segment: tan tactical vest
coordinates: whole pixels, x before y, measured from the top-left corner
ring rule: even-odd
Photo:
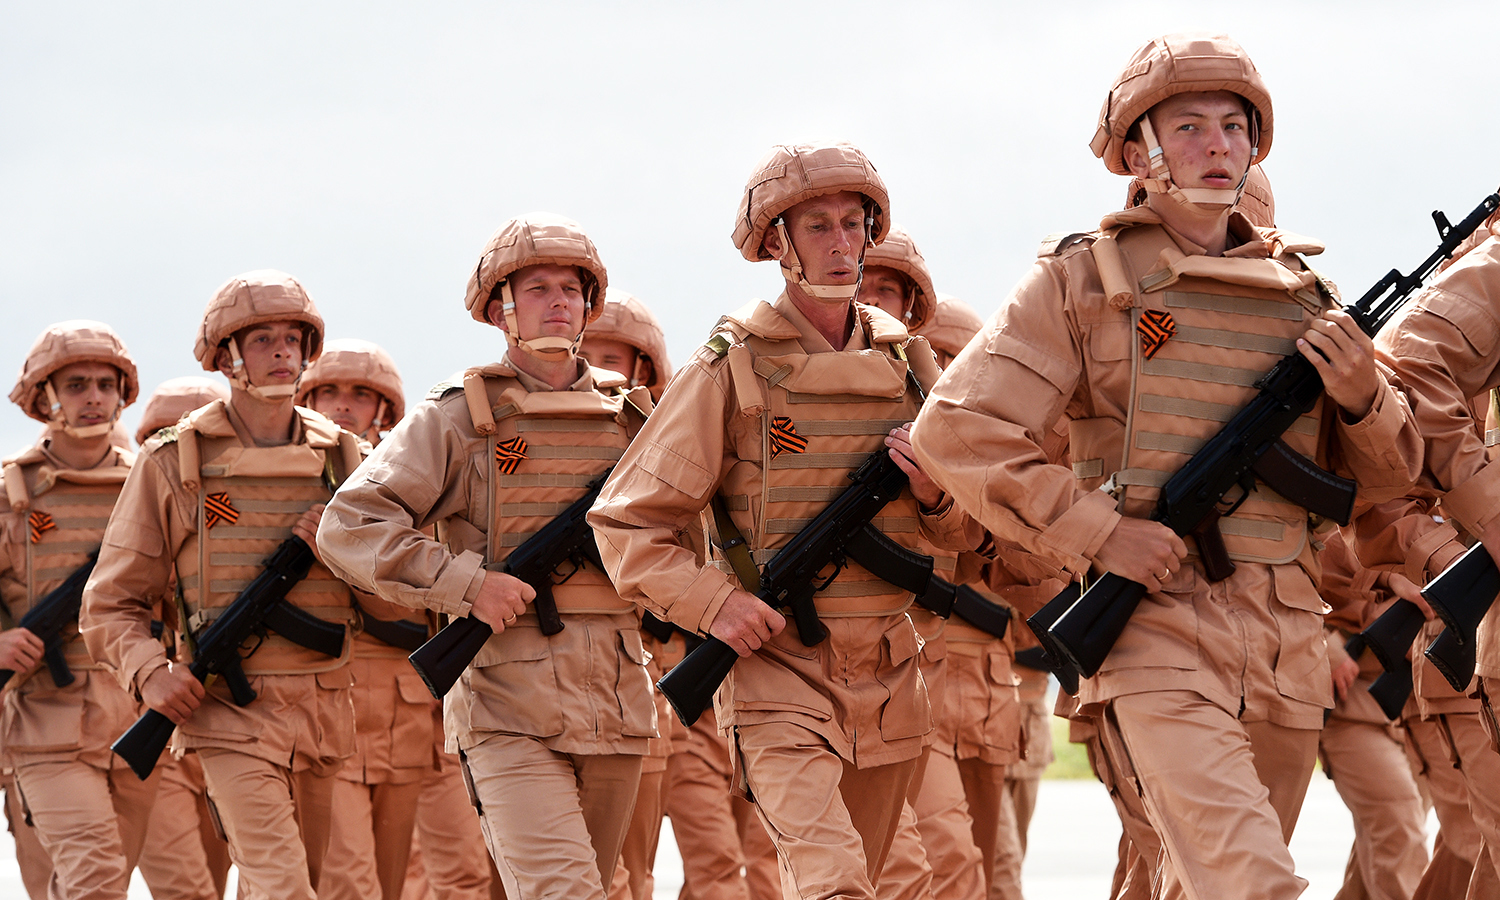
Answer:
[[[98,549],[112,511],[135,456],[123,450],[112,450],[107,463],[90,470],[54,469],[39,450],[28,450],[3,464],[3,479],[11,510],[24,522],[25,573],[24,596],[4,598],[11,616],[16,622],[31,609],[33,603],[61,584]],[[92,660],[74,624],[67,627],[63,655],[71,670],[96,670],[102,668]],[[50,680],[46,666],[36,669]]]
[[[728,494],[723,497],[731,514],[748,512],[756,526],[745,534],[756,565],[762,566],[851,483],[848,475],[883,444],[889,431],[915,419],[921,400],[907,378],[910,370],[926,392],[938,374],[937,364],[924,340],[911,340],[897,320],[871,307],[857,305],[873,350],[806,354],[796,340],[775,340],[757,336],[745,326],[754,314],[729,318],[710,345],[727,343],[725,354],[741,410],[761,406],[762,489],[758,496]],[[816,608],[822,617],[882,616],[900,612],[910,606],[912,595],[851,561],[828,586],[816,594]],[[918,504],[907,489],[872,521],[877,528],[903,545],[918,548]],[[710,542],[712,565],[734,574],[716,539]]]
[[[1162,485],[1187,462],[1193,453],[1256,394],[1254,383],[1282,357],[1292,352],[1314,316],[1331,305],[1310,269],[1294,270],[1276,259],[1185,256],[1161,227],[1147,226],[1128,228],[1094,243],[1092,249],[1108,294],[1117,293],[1108,282],[1120,279],[1136,298],[1128,312],[1130,328],[1132,397],[1122,437],[1118,423],[1097,419],[1075,422],[1070,441],[1074,472],[1086,488],[1102,486],[1115,492],[1123,514],[1145,518],[1154,509]],[[1278,565],[1300,559],[1307,544],[1309,513],[1260,482],[1238,510],[1218,523],[1231,559]],[[1283,436],[1289,447],[1309,458],[1317,457],[1323,399]],[[1142,338],[1142,316],[1169,314],[1177,331],[1148,357]]]
[[[197,533],[190,535],[177,557],[178,576],[191,633],[199,633],[222,612],[263,569],[264,560],[292,534],[291,527],[311,506],[330,500],[333,486],[360,463],[358,439],[317,414],[300,408],[305,442],[274,447],[245,447],[236,438],[201,435],[193,427],[209,410],[224,416],[221,400],[194,412],[178,429],[176,438],[184,487],[196,493]],[[261,675],[304,674],[333,670],[346,664],[351,652],[348,626],[355,621],[350,588],[320,563],[314,562],[307,577],[290,590],[287,601],[318,618],[347,626],[343,653],[336,659],[302,647],[274,632],[247,642],[243,654],[245,673]]]
[[[587,485],[618,461],[631,441],[630,416],[641,417],[650,408],[649,395],[643,387],[610,395],[595,391],[527,391],[518,380],[506,378],[497,403],[491,407],[483,373],[471,369],[464,376],[464,390],[476,430],[489,436],[486,467],[490,499],[486,568],[499,571],[510,553],[582,496]],[[552,588],[558,610],[564,614],[612,614],[636,610],[634,604],[621,598],[604,572],[589,563]],[[593,370],[596,382],[624,381],[600,370]]]

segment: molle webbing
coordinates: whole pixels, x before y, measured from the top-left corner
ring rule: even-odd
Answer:
[[[54,527],[43,533],[37,542],[25,541],[27,599],[25,608],[12,610],[18,618],[30,609],[32,603],[49,593],[80,567],[99,546],[128,470],[121,467],[117,483],[78,484],[69,482],[65,472],[55,481],[51,489],[32,498],[31,512],[49,515]],[[78,633],[76,624],[65,629],[63,656],[71,670],[96,670],[102,667],[94,663]]]

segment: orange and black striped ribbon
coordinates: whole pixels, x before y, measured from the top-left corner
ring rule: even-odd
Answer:
[[[238,520],[240,513],[231,503],[227,492],[219,492],[206,495],[204,507],[205,521],[205,528],[211,528],[223,521],[232,525]]]
[[[1142,312],[1137,327],[1143,354],[1146,359],[1151,359],[1177,331],[1177,327],[1170,313],[1162,310],[1147,309]]]
[[[807,439],[797,433],[793,422],[789,417],[779,416],[773,418],[770,429],[771,459],[775,458],[782,452],[800,453],[805,452],[807,445]]]
[[[509,440],[497,443],[495,452],[498,469],[501,474],[513,474],[522,460],[527,458],[526,454],[527,444],[525,440],[519,436]]]
[[[28,517],[28,521],[30,537],[30,542],[34,544],[39,543],[43,534],[48,531],[55,530],[57,526],[51,515],[41,511],[31,511]]]

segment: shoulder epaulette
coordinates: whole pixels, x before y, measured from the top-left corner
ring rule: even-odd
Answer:
[[[724,332],[719,332],[710,337],[703,346],[713,352],[716,357],[723,358],[733,343],[732,337],[728,334]]]
[[[1072,246],[1085,242],[1091,242],[1097,237],[1093,233],[1073,232],[1071,233],[1055,233],[1046,237],[1039,248],[1037,256],[1041,258],[1060,255]]]
[[[462,390],[462,384],[457,382],[449,381],[442,381],[435,385],[427,392],[426,399],[431,400],[436,400],[441,398],[456,390]]]
[[[179,434],[177,425],[173,424],[162,428],[155,432],[153,436],[160,444],[165,444],[177,442]]]

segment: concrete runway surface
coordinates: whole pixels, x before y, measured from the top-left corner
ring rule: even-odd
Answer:
[[[1024,888],[1027,900],[1105,900],[1114,866],[1119,825],[1103,788],[1095,782],[1083,780],[1043,780],[1024,873]],[[1291,847],[1300,874],[1311,882],[1305,900],[1325,900],[1334,896],[1340,885],[1352,837],[1351,819],[1329,780],[1315,772]],[[674,900],[681,885],[681,867],[669,821],[664,823],[656,870],[655,900]],[[0,897],[21,899],[25,896],[14,862],[14,844],[8,837],[0,838]],[[130,889],[129,900],[149,900],[150,894],[137,873]],[[1429,823],[1429,835],[1436,829],[1435,819]]]

